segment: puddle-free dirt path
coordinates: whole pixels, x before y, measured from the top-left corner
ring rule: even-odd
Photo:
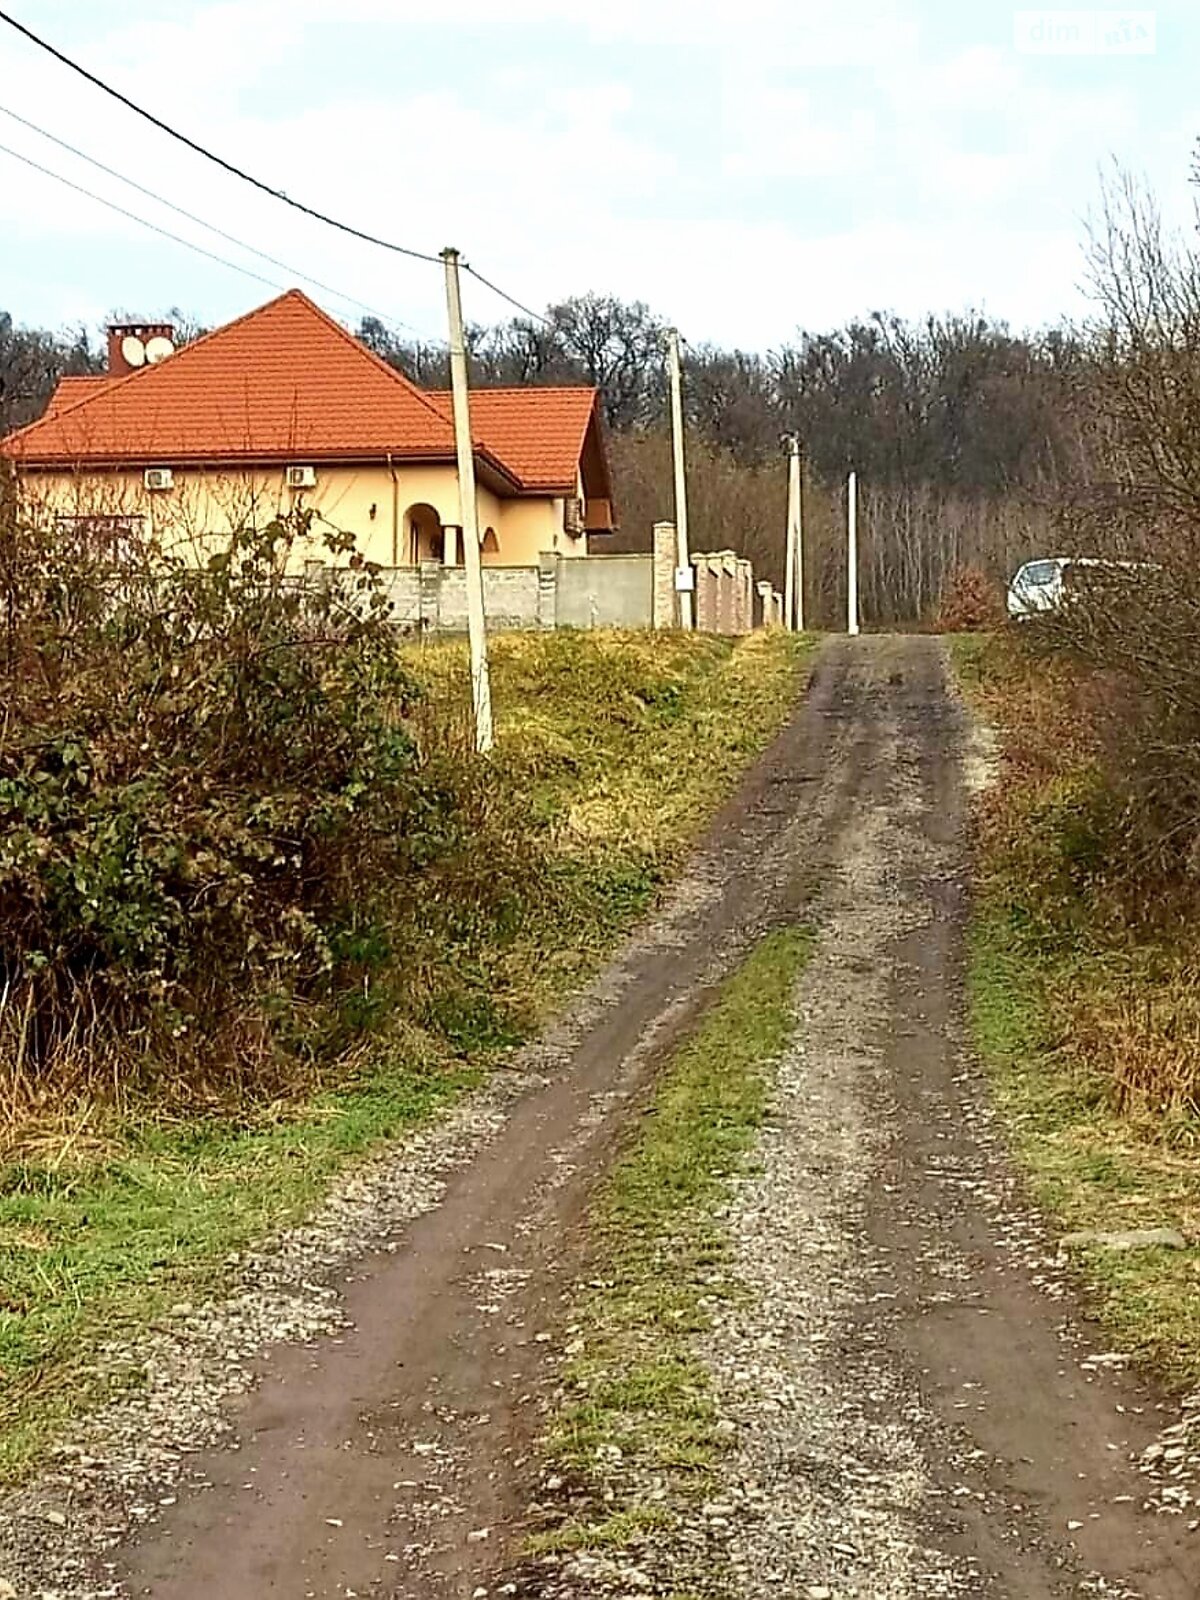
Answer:
[[[373,1596],[420,1600],[498,1593],[535,1483],[536,1400],[576,1264],[565,1242],[654,1068],[757,934],[783,916],[813,921],[820,943],[802,986],[797,1044],[781,1068],[778,1108],[763,1134],[760,1170],[739,1189],[731,1221],[742,1274],[755,1297],[712,1335],[707,1354],[722,1405],[741,1429],[728,1471],[738,1514],[691,1540],[712,1583],[694,1593],[906,1600],[961,1594],[1035,1600],[1086,1594],[1188,1600],[1200,1593],[1200,1554],[1184,1519],[1148,1515],[1134,1459],[1165,1421],[1149,1393],[1111,1364],[1089,1362],[1087,1333],[1071,1327],[1069,1301],[1046,1293],[1037,1235],[1019,1209],[961,1041],[963,898],[962,715],[947,685],[944,651],[936,639],[862,639],[825,645],[803,707],[718,819],[671,902],[548,1040],[519,1061],[515,1091],[449,1164],[426,1210],[379,1233],[353,1269],[330,1274],[349,1322],[340,1334],[276,1346],[253,1362],[258,1386],[232,1405],[237,1446],[189,1455],[152,1521],[105,1560],[84,1551],[75,1565],[93,1574],[56,1585],[66,1600],[109,1591],[181,1600]],[[522,1573],[520,1588],[579,1596],[630,1592],[621,1574],[565,1565]],[[652,1592],[683,1591],[667,1551]],[[88,1519],[69,1497],[65,1544]]]
[[[562,1283],[562,1241],[605,1158],[626,1109],[666,1047],[682,1033],[755,934],[802,899],[804,884],[820,877],[820,850],[872,758],[867,742],[843,719],[827,720],[840,697],[845,664],[833,660],[819,669],[805,705],[715,822],[694,863],[655,926],[636,940],[588,1003],[589,1022],[538,1062],[542,1080],[512,1106],[499,1131],[450,1177],[443,1200],[368,1259],[343,1290],[351,1327],[338,1341],[276,1350],[236,1421],[241,1445],[191,1462],[190,1475],[207,1488],[180,1496],[118,1568],[128,1590],[166,1600],[263,1600],[267,1596],[471,1596],[505,1557],[505,1527],[524,1509],[522,1460],[529,1447],[528,1404],[542,1373],[549,1329]]]

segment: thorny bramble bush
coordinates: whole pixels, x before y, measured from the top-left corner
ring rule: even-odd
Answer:
[[[1165,233],[1152,203],[1128,180],[1118,180],[1091,241],[1091,277],[1098,308],[1086,398],[1088,475],[1074,485],[1061,519],[1060,550],[1070,556],[1064,605],[1017,629],[1026,648],[1024,699],[1007,717],[1010,748],[1024,745],[1027,761],[1009,763],[1010,783],[996,803],[1004,904],[1023,936],[1053,956],[1064,987],[1054,998],[1067,1049],[1099,1070],[1120,1110],[1148,1113],[1192,1139],[1200,1102],[1200,982],[1193,935],[1200,906],[1200,367],[1200,256]],[[1058,705],[1058,721],[1038,710],[1047,693]]]

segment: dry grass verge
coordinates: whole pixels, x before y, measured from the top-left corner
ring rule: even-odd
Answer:
[[[966,692],[1000,735],[1000,782],[982,799],[978,821],[978,882],[971,950],[971,1002],[976,1043],[993,1076],[1000,1108],[1037,1200],[1062,1231],[1177,1228],[1189,1243],[1186,1249],[1087,1250],[1082,1258],[1096,1310],[1121,1349],[1151,1363],[1180,1384],[1200,1383],[1200,1036],[1197,1001],[1200,978],[1192,931],[1165,905],[1158,921],[1130,923],[1106,878],[1106,831],[1112,824],[1096,779],[1086,706],[1089,683],[1063,664],[1036,662],[1004,643],[964,638],[953,645]]]

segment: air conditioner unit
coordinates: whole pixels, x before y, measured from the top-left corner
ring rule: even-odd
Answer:
[[[171,490],[174,486],[173,470],[168,467],[155,467],[146,469],[143,476],[145,488],[150,491],[158,492]]]
[[[299,490],[308,489],[315,487],[317,478],[315,466],[307,465],[293,465],[286,468],[286,482],[289,489]]]

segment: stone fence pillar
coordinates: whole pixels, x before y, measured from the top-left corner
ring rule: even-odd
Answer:
[[[735,620],[735,631],[742,636],[752,630],[753,623],[753,573],[751,561],[739,558],[737,565]]]
[[[737,559],[734,553],[726,550],[718,553],[716,558],[718,577],[718,606],[717,631],[724,636],[732,635],[735,631]]]
[[[697,632],[714,633],[716,624],[716,582],[711,569],[711,557],[705,553],[699,553],[692,556],[692,563],[695,576],[695,624]]]

